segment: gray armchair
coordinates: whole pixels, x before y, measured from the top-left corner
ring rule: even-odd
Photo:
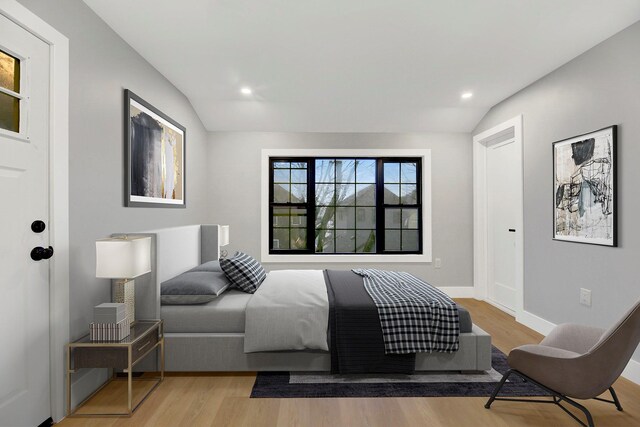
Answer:
[[[538,345],[525,345],[515,348],[509,353],[508,362],[510,368],[505,374],[485,406],[488,410],[495,400],[535,402],[556,404],[583,426],[594,427],[593,419],[587,408],[572,399],[595,399],[614,404],[618,410],[623,411],[612,385],[621,374],[634,352],[640,341],[640,300],[612,327],[606,331],[599,328],[570,324],[559,325]],[[551,394],[553,400],[502,398],[496,397],[506,381],[512,374],[516,375],[537,385]],[[561,405],[563,401],[581,410],[587,418],[587,425]],[[611,392],[612,400],[596,397],[608,390]]]

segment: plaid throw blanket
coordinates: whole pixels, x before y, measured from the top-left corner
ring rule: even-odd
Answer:
[[[374,269],[352,269],[353,272],[363,277],[365,288],[377,306],[385,345],[385,354],[402,354],[420,352],[441,352],[450,353],[458,350],[460,329],[458,309],[454,301],[441,291],[408,273],[402,272],[393,272]]]

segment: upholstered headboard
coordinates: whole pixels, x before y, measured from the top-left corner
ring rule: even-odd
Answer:
[[[202,224],[168,228],[134,233],[117,233],[112,236],[131,235],[151,236],[151,272],[135,279],[135,301],[136,319],[160,319],[160,287],[161,283],[202,263],[219,259],[218,232],[218,225],[212,225]]]

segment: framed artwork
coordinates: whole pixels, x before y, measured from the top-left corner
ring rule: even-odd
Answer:
[[[617,190],[616,175],[616,160],[617,126],[614,125],[603,129],[553,143],[554,203],[554,240],[567,241],[617,247],[616,194]]]
[[[186,188],[185,164],[186,152],[186,128],[157,109],[129,90],[125,90],[125,186],[125,207],[159,207],[186,208],[185,192]]]

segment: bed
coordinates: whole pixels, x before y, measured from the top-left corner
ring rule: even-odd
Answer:
[[[136,315],[137,319],[160,318],[165,321],[165,362],[167,371],[330,371],[332,364],[330,353],[324,349],[311,349],[291,351],[259,351],[245,352],[245,331],[246,309],[253,295],[230,289],[209,303],[197,305],[160,305],[160,287],[161,283],[204,262],[218,259],[218,225],[195,225],[155,230],[144,233],[129,233],[150,236],[152,240],[152,272],[136,280]],[[486,332],[470,322],[468,312],[461,310],[461,330],[458,351],[451,353],[417,353],[415,360],[415,371],[483,371],[491,368],[491,338]]]

